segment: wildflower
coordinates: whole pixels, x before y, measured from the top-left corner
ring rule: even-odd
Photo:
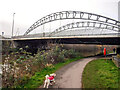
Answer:
[[[25,48],[29,48],[28,44],[26,47],[25,45]]]
[[[6,57],[5,59],[7,60],[9,58]]]
[[[23,48],[19,48],[19,50],[23,50]]]
[[[28,70],[27,64],[25,67],[26,67],[26,70]]]
[[[14,65],[17,65],[16,61],[15,63],[14,61]]]

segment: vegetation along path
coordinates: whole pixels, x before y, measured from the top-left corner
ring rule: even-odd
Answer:
[[[54,86],[53,84],[53,88],[82,88],[82,82],[81,84],[82,77],[82,73],[84,69],[84,68],[88,62],[89,62],[96,59],[96,57],[88,57],[90,58],[85,58],[71,63],[65,66],[56,72],[57,76],[56,78],[56,82]]]
[[[111,61],[113,60],[107,59],[108,60],[102,59],[96,59],[98,60],[94,60],[88,63],[85,68],[83,72],[82,81],[82,88],[113,88],[118,90],[120,84],[119,82],[120,78],[119,80],[120,77],[119,75],[120,71],[119,68],[117,68],[113,62]]]

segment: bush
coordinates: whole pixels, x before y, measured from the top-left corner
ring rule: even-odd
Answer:
[[[77,52],[76,53],[74,49],[71,49],[66,52],[67,54],[65,55],[69,58],[74,58],[78,55]]]
[[[120,54],[117,54],[117,57],[120,58]]]
[[[72,49],[68,50],[64,49],[62,49],[62,46],[56,45],[55,47],[51,47],[51,49],[45,51],[45,50],[40,51],[39,49],[37,53],[37,55],[36,53],[33,57],[31,53],[27,52],[26,53],[26,49],[20,48],[16,51],[12,52],[8,55],[3,55],[3,63],[1,64],[6,65],[8,66],[3,67],[3,75],[2,73],[3,82],[2,80],[3,87],[14,87],[25,84],[30,78],[32,76],[37,72],[41,70],[46,67],[51,65],[52,68],[53,64],[57,64],[58,63],[63,62],[67,59],[65,58],[76,58],[74,57],[78,56],[78,51],[76,54],[76,51]],[[26,48],[28,48],[27,46]]]
[[[27,52],[24,50],[22,49],[24,48],[20,48],[17,52],[13,51],[15,52],[12,52],[8,55],[2,55],[3,62],[2,63],[2,72],[3,70],[2,77],[2,86],[6,88],[7,87],[16,87],[16,86],[26,82],[35,72],[36,70],[33,68],[38,66],[35,66],[33,62],[34,62],[33,56],[31,56],[31,53]],[[25,79],[26,75],[27,77],[29,78]]]

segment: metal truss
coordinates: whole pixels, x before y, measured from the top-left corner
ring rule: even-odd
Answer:
[[[24,34],[25,35],[26,35],[36,28],[46,23],[58,20],[71,19],[75,19],[90,20],[100,22],[116,26],[120,27],[118,26],[120,26],[120,22],[116,20],[103,16],[91,13],[78,11],[61,11],[63,12],[59,12],[53,13],[42,18],[35,22]]]
[[[51,36],[55,34],[69,29],[82,28],[89,28],[87,27],[91,28],[95,28],[100,29],[110,30],[118,32],[120,29],[120,27],[114,26],[115,25],[110,25],[102,23],[96,22],[85,21],[83,22],[76,22],[67,24],[58,28],[49,34],[49,36]]]

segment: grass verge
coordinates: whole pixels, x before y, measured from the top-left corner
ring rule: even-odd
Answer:
[[[107,60],[107,62],[103,59],[97,59],[99,60],[95,60],[88,63],[85,68],[83,72],[82,80],[83,88],[118,88],[119,85],[119,81],[118,80],[120,79],[119,76],[120,71],[119,68],[117,68],[111,60]]]
[[[65,60],[65,61],[63,64],[62,62],[51,66],[45,68],[39,72],[36,72],[34,76],[32,76],[30,80],[29,80],[27,84],[26,82],[26,84],[22,86],[18,86],[18,88],[37,88],[41,85],[43,84],[45,77],[46,74],[50,74],[53,73],[62,67],[72,62],[83,58],[81,57],[76,57],[76,58]]]

